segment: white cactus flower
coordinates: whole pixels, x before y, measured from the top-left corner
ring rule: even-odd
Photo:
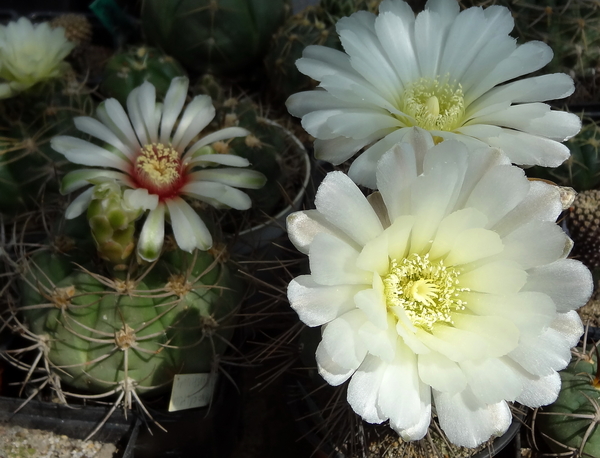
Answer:
[[[575,91],[572,79],[567,74],[552,74],[514,80],[542,68],[552,59],[553,53],[548,45],[536,40],[520,45],[509,34],[515,25],[509,9],[499,6],[473,7],[460,12],[457,0],[429,0],[424,11],[416,16],[408,4],[400,0],[383,0],[378,15],[362,11],[337,22],[337,30],[345,52],[322,46],[308,46],[296,65],[301,72],[320,82],[318,90],[296,93],[287,100],[288,111],[301,119],[304,129],[315,138],[315,157],[336,164],[341,164],[362,149],[367,148],[352,164],[348,174],[357,183],[374,189],[376,164],[383,154],[406,135],[409,128],[415,126],[428,130],[440,140],[454,139],[480,147],[486,145],[501,148],[514,164],[558,167],[569,155],[569,149],[561,143],[578,133],[582,124],[575,114],[552,110],[543,101],[563,98]]]
[[[152,261],[159,256],[164,240],[164,218],[169,217],[176,242],[181,249],[190,252],[195,248],[206,250],[212,247],[212,237],[205,224],[193,208],[184,200],[183,196],[205,202],[215,207],[245,210],[252,206],[249,196],[235,187],[257,189],[264,185],[266,178],[259,172],[242,168],[250,165],[247,159],[231,154],[218,154],[209,146],[215,142],[250,134],[246,129],[235,127],[225,128],[195,140],[198,135],[214,118],[215,112],[210,96],[197,95],[180,115],[186,99],[189,80],[183,77],[173,78],[163,104],[156,103],[155,87],[147,82],[132,91],[127,100],[128,115],[116,99],[107,99],[96,109],[99,120],[89,117],[78,117],[73,121],[79,130],[105,143],[104,147],[70,136],[57,136],[52,139],[51,146],[73,163],[94,167],[70,172],[63,178],[61,192],[69,193],[91,184],[97,184],[107,179],[113,179],[126,188],[124,198],[129,207],[149,210],[138,241],[137,252],[142,259]],[[94,187],[83,192],[71,203],[66,212],[66,219],[75,218],[84,212],[90,203]]]
[[[287,289],[291,306],[307,326],[322,326],[322,339],[315,354],[320,375],[332,386],[349,381],[347,395],[348,404],[368,423],[387,422],[405,440],[418,440],[427,433],[433,405],[441,427],[452,443],[473,448],[493,436],[503,434],[511,423],[510,400],[532,407],[553,403],[561,387],[558,372],[570,362],[570,348],[576,345],[584,329],[575,309],[585,304],[592,291],[592,275],[582,263],[566,257],[573,243],[555,222],[562,210],[558,188],[539,181],[531,181],[497,149],[486,147],[475,151],[452,139],[435,145],[433,137],[423,129],[408,129],[404,142],[383,155],[375,172],[379,191],[366,198],[350,178],[341,172],[330,172],[319,187],[315,201],[316,209],[293,213],[288,219],[289,236],[296,248],[309,256],[310,274],[294,278]]]
[[[10,97],[29,88],[39,82],[60,76],[68,65],[63,59],[71,52],[75,45],[66,39],[63,27],[59,27],[52,29],[48,23],[33,24],[26,18],[22,17],[17,22],[11,22],[5,26],[0,24],[0,99]]]

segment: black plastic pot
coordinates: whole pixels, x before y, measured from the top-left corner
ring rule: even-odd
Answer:
[[[103,420],[110,411],[111,406],[104,407],[75,405],[69,406],[53,403],[31,400],[22,407],[24,399],[8,397],[0,397],[0,424],[7,423],[29,429],[38,429],[52,432],[58,435],[64,435],[74,439],[85,439]],[[93,436],[93,440],[101,442],[117,444],[120,449],[124,449],[123,458],[133,458],[133,452],[139,429],[140,423],[134,415],[129,415],[126,419],[122,411],[116,410],[107,420],[103,427]]]

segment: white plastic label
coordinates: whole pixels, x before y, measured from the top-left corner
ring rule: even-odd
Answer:
[[[217,379],[217,374],[202,373],[200,374],[178,374],[174,376],[172,391],[168,410],[169,412],[201,407],[209,405],[212,399]]]

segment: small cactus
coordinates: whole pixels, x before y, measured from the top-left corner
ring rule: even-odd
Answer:
[[[537,423],[539,431],[551,449],[562,456],[567,457],[600,457],[600,367],[598,363],[597,349],[594,345],[591,351],[586,352],[584,348],[579,347],[575,351],[571,362],[567,368],[560,372],[562,387],[557,400],[552,404],[539,411],[537,415]]]

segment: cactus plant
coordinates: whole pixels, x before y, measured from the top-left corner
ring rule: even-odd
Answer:
[[[538,412],[537,419],[538,428],[547,443],[554,452],[566,457],[600,457],[600,366],[598,362],[598,351],[595,345],[587,352],[585,346],[576,348],[571,362],[567,368],[560,372],[562,387],[557,400],[549,406]]]
[[[153,263],[128,262],[126,267],[99,259],[94,253],[94,245],[86,231],[86,217],[68,222],[61,219],[48,243],[12,262],[12,270],[21,273],[16,294],[20,298],[19,305],[11,304],[11,319],[3,318],[13,330],[30,342],[30,346],[5,351],[3,356],[28,373],[22,385],[35,381],[41,382],[36,391],[49,384],[63,403],[71,396],[90,399],[111,398],[115,409],[119,404],[128,411],[136,399],[145,412],[142,398],[167,391],[176,374],[215,374],[224,351],[229,346],[235,328],[236,314],[246,293],[246,283],[236,276],[224,247],[204,252],[184,253],[173,240],[167,243],[160,259]],[[26,350],[33,350],[37,354],[28,359]],[[88,437],[101,428],[101,423]]]
[[[186,72],[176,60],[154,48],[142,46],[130,48],[129,50],[117,53],[108,61],[104,69],[100,86],[100,90],[105,96],[116,98],[121,104],[125,105],[128,94],[146,80],[155,86],[159,99],[164,98],[172,79],[179,76],[186,76]]]
[[[175,2],[165,2],[161,0],[145,0],[142,5],[142,27],[148,42],[157,46],[180,61],[187,69],[199,72],[212,72],[216,74],[232,73],[256,63],[262,56],[271,36],[282,22],[290,9],[288,0],[186,0]]]

